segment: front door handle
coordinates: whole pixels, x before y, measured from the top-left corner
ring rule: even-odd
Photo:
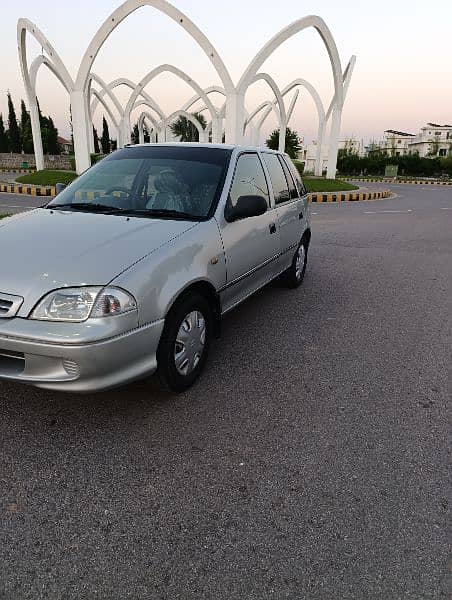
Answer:
[[[269,226],[270,232],[270,234],[272,234],[276,233],[276,225],[275,223],[271,223]]]

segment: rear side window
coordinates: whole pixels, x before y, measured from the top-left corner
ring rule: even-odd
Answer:
[[[235,206],[239,197],[248,195],[261,196],[265,198],[269,207],[269,192],[263,168],[258,155],[253,153],[241,155],[238,159],[233,181],[230,192],[230,203]]]
[[[283,167],[283,168],[289,188],[289,193],[290,199],[298,199],[299,197],[298,190],[296,186],[295,185],[294,180],[290,171],[283,157],[279,156],[279,159]]]
[[[285,159],[285,163],[287,163],[290,170],[294,178],[297,189],[299,193],[300,197],[306,195],[307,191],[303,183],[299,173],[297,169],[294,165],[290,160],[291,159]]]
[[[280,204],[288,201],[290,198],[289,190],[285,174],[284,173],[283,168],[276,154],[270,154],[264,153],[263,155],[265,163],[268,169],[274,193],[275,200],[275,204]]]

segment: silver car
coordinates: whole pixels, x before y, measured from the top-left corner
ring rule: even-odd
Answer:
[[[55,390],[82,392],[105,390],[157,372],[163,385],[180,393],[194,383],[205,365],[211,338],[220,334],[221,317],[279,275],[289,287],[296,288],[303,282],[311,234],[306,190],[292,162],[282,153],[249,147],[177,143],[140,145],[120,149],[87,171],[43,208],[0,220],[0,378]]]

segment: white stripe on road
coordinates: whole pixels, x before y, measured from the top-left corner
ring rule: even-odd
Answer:
[[[452,207],[444,207],[442,208],[440,209],[442,210],[452,210]]]
[[[373,211],[364,211],[364,214],[379,214],[394,213],[405,214],[413,212],[412,209],[409,209],[404,211],[398,210],[393,210]]]

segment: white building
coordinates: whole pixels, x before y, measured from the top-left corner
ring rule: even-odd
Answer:
[[[429,156],[447,157],[449,153],[452,153],[452,125],[441,125],[429,123],[426,126],[422,127],[420,132],[409,146],[411,152],[418,152],[420,156],[424,157]]]
[[[452,152],[452,125],[440,125],[432,123],[427,123],[418,134],[414,134],[393,130],[386,130],[382,141],[369,145],[366,152],[370,153],[376,151],[384,151],[391,156],[402,156],[416,153],[423,157],[445,157]]]

